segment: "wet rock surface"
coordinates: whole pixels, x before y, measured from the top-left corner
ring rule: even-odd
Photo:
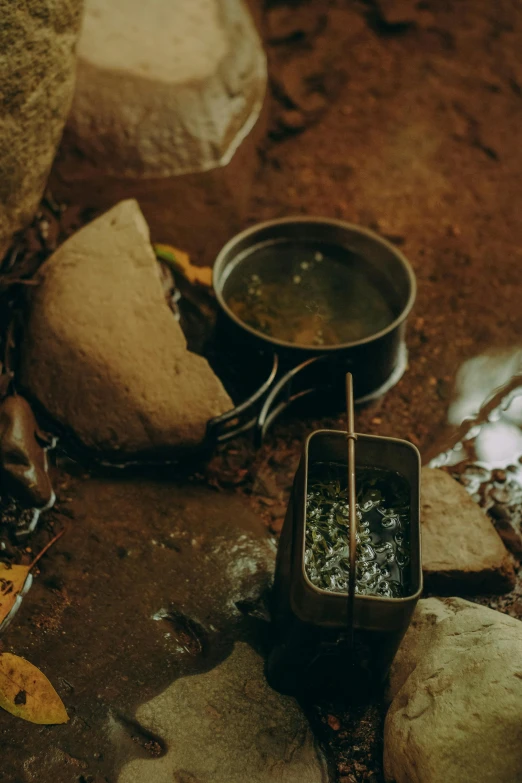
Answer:
[[[29,223],[37,210],[60,139],[73,94],[75,67],[75,45],[79,30],[83,0],[45,0],[20,4],[3,0],[0,4],[0,72],[2,76],[2,90],[0,120],[0,260],[4,255],[14,233]]]
[[[459,483],[444,471],[425,467],[422,471],[421,486],[422,554],[423,569],[427,590],[445,593],[463,590],[469,594],[507,592],[515,585],[515,572],[512,560],[501,539],[490,520]]]
[[[198,446],[204,439],[208,420],[233,407],[229,397],[204,359],[187,351],[185,336],[165,301],[153,249],[149,242],[148,227],[135,201],[126,201],[85,227],[63,244],[41,269],[38,288],[34,289],[22,352],[21,380],[24,386],[55,420],[73,433],[87,448],[124,457],[134,454],[147,454]]]
[[[295,700],[278,694],[267,685],[264,675],[264,660],[247,644],[239,642],[225,661],[206,673],[179,679],[158,696],[138,709],[136,719],[152,735],[163,737],[167,752],[160,759],[136,759],[125,766],[118,777],[118,783],[146,783],[151,780],[160,783],[195,781],[218,783],[268,783],[279,781],[283,783],[325,783],[328,779],[325,763],[316,746],[309,724]]]
[[[27,657],[51,679],[67,708],[71,722],[59,730],[35,727],[0,711],[0,741],[3,749],[2,774],[5,781],[37,781],[41,783],[75,783],[81,778],[111,782],[118,780],[118,770],[133,760],[148,759],[161,766],[177,746],[145,724],[148,706],[181,676],[211,671],[232,653],[234,642],[245,642],[243,650],[226,671],[246,688],[245,699],[262,714],[258,696],[278,707],[279,724],[261,720],[257,758],[273,759],[281,748],[270,730],[272,725],[286,725],[290,756],[293,747],[303,773],[306,757],[312,762],[312,744],[308,744],[310,757],[293,744],[292,726],[298,739],[310,737],[298,708],[269,694],[262,680],[259,653],[267,642],[267,625],[262,619],[263,596],[272,577],[274,551],[264,527],[237,497],[198,486],[180,486],[166,480],[128,479],[74,479],[57,475],[56,484],[68,501],[61,506],[70,523],[67,533],[55,546],[52,557],[40,562],[41,571],[18,613],[17,620],[2,637],[3,650]],[[236,729],[239,746],[250,741],[251,716],[245,716],[240,724],[223,717],[231,737]],[[199,716],[209,731],[214,717],[210,709]],[[209,677],[219,695],[220,674]],[[154,767],[147,767],[147,780],[154,779]],[[221,708],[218,699],[210,701],[217,712]],[[203,692],[196,683],[194,693]]]
[[[484,783],[515,783],[522,778],[522,757],[519,750],[522,737],[522,622],[459,598],[429,599],[420,601],[392,668],[389,693],[391,704],[385,721],[384,760],[386,780],[396,783],[460,783],[464,780],[475,780]]]

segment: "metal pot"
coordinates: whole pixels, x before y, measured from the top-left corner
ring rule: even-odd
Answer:
[[[355,691],[364,696],[383,683],[422,590],[422,573],[420,539],[420,455],[415,446],[404,440],[358,434],[356,442],[356,465],[398,471],[407,480],[410,490],[410,531],[409,591],[407,597],[397,598],[355,594],[353,606],[353,622],[354,654],[349,664],[346,650],[348,593],[335,593],[321,589],[311,583],[304,569],[307,484],[310,466],[317,462],[346,463],[346,432],[321,430],[311,434],[307,440],[296,476],[279,544],[272,601],[272,613],[276,634],[276,644],[269,659],[267,676],[271,684],[282,692],[297,693],[314,686],[323,690],[332,685],[337,691],[343,684],[351,694]]]
[[[313,393],[342,388],[341,379],[348,370],[353,374],[356,402],[368,401],[383,394],[397,382],[406,368],[407,354],[404,339],[405,321],[415,301],[416,283],[414,272],[403,254],[391,244],[367,229],[337,220],[323,218],[294,217],[275,220],[253,226],[232,238],[217,256],[213,272],[213,285],[221,313],[218,322],[219,344],[233,346],[233,353],[239,357],[247,372],[262,362],[266,363],[265,376],[254,394],[238,407],[211,423],[210,432],[217,441],[227,440],[243,430],[255,427],[261,438],[272,420],[292,402]],[[377,271],[386,284],[386,291],[394,305],[395,318],[384,328],[359,341],[330,345],[302,345],[283,341],[267,335],[240,320],[227,303],[224,291],[229,276],[257,250],[289,241],[303,242],[303,246],[324,245],[334,246],[355,255],[367,263],[370,270]]]

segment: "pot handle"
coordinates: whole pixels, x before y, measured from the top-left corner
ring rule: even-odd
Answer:
[[[257,420],[256,433],[256,441],[259,446],[268,429],[276,418],[294,402],[327,388],[335,388],[335,381],[338,377],[340,372],[344,375],[350,368],[352,362],[349,358],[335,359],[328,355],[322,355],[311,358],[292,368],[280,378],[266,397],[263,404]],[[325,364],[324,368],[318,367],[320,363]],[[318,373],[322,379],[318,382]]]
[[[224,443],[247,431],[252,429],[256,426],[258,419],[258,413],[256,409],[258,405],[275,380],[279,369],[279,356],[274,352],[271,370],[266,379],[250,397],[229,411],[211,420],[207,426],[207,438],[214,443]]]

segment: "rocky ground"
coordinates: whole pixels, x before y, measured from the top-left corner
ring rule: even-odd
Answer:
[[[66,704],[72,721],[59,731],[22,723],[1,712],[2,772],[7,783],[137,781],[156,773],[183,783],[216,780],[222,758],[230,758],[229,779],[247,769],[247,780],[295,780],[382,781],[384,701],[350,709],[342,702],[297,705],[266,692],[260,661],[270,641],[264,598],[273,565],[273,538],[279,533],[304,434],[317,425],[339,425],[338,415],[318,420],[295,418],[279,422],[258,451],[246,439],[233,443],[181,483],[172,483],[171,468],[162,476],[136,478],[92,475],[61,457],[52,472],[58,504],[42,516],[36,534],[22,545],[8,525],[2,531],[4,559],[24,563],[64,526],[67,532],[40,565],[40,572],[15,621],[1,639],[2,649],[24,655],[46,671]],[[260,151],[261,165],[247,222],[297,213],[328,215],[369,226],[399,245],[414,266],[420,286],[408,333],[409,369],[383,400],[357,412],[357,426],[360,431],[410,438],[429,460],[457,441],[463,432],[446,428],[451,403],[466,396],[454,383],[463,362],[492,348],[517,345],[522,329],[520,257],[522,242],[518,205],[522,159],[517,133],[522,119],[521,10],[516,1],[451,3],[313,1],[306,3],[268,3],[262,15],[271,68],[270,132]],[[16,374],[19,323],[5,336],[11,312],[18,312],[23,287],[7,284],[31,276],[41,261],[66,237],[92,217],[71,206],[63,213],[47,198],[39,218],[2,269],[3,364]],[[515,446],[483,481],[483,502],[509,539],[509,476],[520,455]],[[480,366],[471,384],[480,401],[522,368],[516,354],[514,361]],[[522,620],[522,583],[519,570],[514,588],[507,594],[470,597]],[[180,728],[168,714],[184,703],[183,748],[175,747]],[[386,730],[396,743],[402,739],[399,703]],[[237,698],[220,712],[223,689],[237,688]],[[387,769],[401,783],[401,767],[390,761]],[[4,523],[18,515],[4,500]],[[205,752],[190,754],[190,739],[195,737]],[[430,659],[422,676],[428,680],[438,664]],[[506,773],[505,783],[517,780],[513,765]],[[460,779],[481,779],[466,767]],[[323,749],[314,747],[307,720]],[[244,746],[245,721],[253,742]],[[480,660],[490,674],[487,649]],[[454,610],[431,608],[438,617]],[[441,630],[441,658],[447,654]]]

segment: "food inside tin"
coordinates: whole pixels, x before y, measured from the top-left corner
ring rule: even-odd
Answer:
[[[356,593],[389,597],[403,597],[410,593],[410,545],[409,536],[411,512],[409,483],[400,473],[379,468],[361,467],[356,469],[357,509]],[[346,465],[329,462],[312,464],[308,477],[306,522],[305,568],[309,580],[319,588],[335,592],[347,592],[349,569],[347,475]]]
[[[310,346],[327,346],[354,342],[370,336],[387,327],[400,313],[393,287],[382,272],[362,257],[338,245],[290,240],[259,244],[237,260],[227,278],[223,290],[223,296],[229,308],[243,323],[272,338],[297,345]]]

